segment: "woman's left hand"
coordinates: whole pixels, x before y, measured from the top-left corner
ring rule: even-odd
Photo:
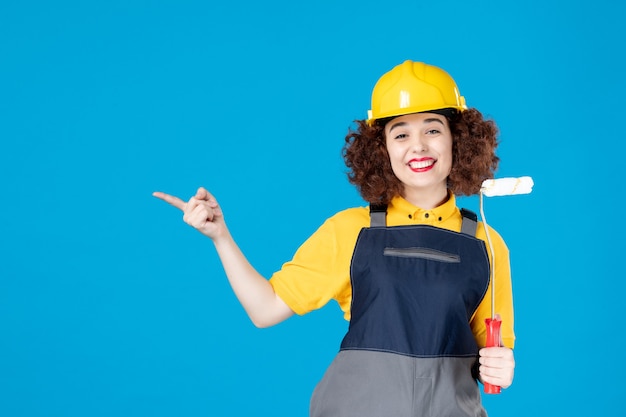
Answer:
[[[480,362],[479,373],[480,379],[483,383],[487,383],[499,386],[503,388],[508,388],[512,383],[514,375],[515,362],[512,349],[505,347],[486,347],[479,350],[479,364]]]

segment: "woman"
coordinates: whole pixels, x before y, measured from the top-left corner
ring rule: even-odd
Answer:
[[[368,120],[357,121],[356,130],[348,133],[343,152],[350,179],[370,206],[344,210],[328,219],[297,251],[293,259],[267,280],[250,265],[230,235],[217,200],[202,187],[188,202],[161,192],[153,194],[185,212],[182,219],[212,239],[232,287],[254,324],[260,327],[272,326],[295,314],[305,314],[336,299],[350,323],[339,353],[312,394],[310,416],[484,416],[477,380],[506,388],[512,383],[514,370],[513,347],[513,313],[508,251],[502,238],[492,229],[490,233],[496,259],[495,305],[502,321],[502,347],[485,347],[485,320],[491,317],[490,255],[486,249],[484,224],[476,221],[476,216],[457,208],[454,196],[478,194],[482,181],[492,177],[499,161],[495,155],[497,129],[493,122],[485,120],[477,109],[468,109],[453,79],[441,68],[407,60],[381,77],[374,88]]]

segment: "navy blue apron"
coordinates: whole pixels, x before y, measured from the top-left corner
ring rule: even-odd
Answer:
[[[311,401],[310,417],[436,417],[487,416],[481,404],[479,388],[472,369],[476,363],[478,350],[469,322],[485,294],[489,283],[489,260],[484,242],[475,237],[477,219],[474,213],[462,209],[463,225],[461,233],[426,225],[386,226],[386,206],[371,206],[371,227],[362,229],[358,237],[351,263],[352,302],[349,329],[342,342],[340,351],[316,388]]]

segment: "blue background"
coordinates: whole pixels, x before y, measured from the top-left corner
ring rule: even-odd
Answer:
[[[310,393],[335,354],[346,326],[336,304],[262,331],[251,324],[230,289],[210,241],[183,223],[179,211],[151,197],[157,189],[187,198],[202,184],[218,197],[237,242],[262,274],[269,277],[324,220],[336,211],[364,203],[346,179],[340,150],[351,121],[366,117],[371,89],[380,75],[408,58],[441,66],[453,76],[469,104],[497,121],[501,131],[499,177],[532,175],[536,185],[531,195],[487,199],[486,218],[505,238],[511,250],[516,310],[516,379],[502,395],[484,398],[490,416],[624,415],[624,273],[622,269],[624,222],[620,202],[625,185],[617,175],[624,150],[624,7],[608,0],[592,2],[408,1],[209,2],[197,1],[2,1],[0,11],[0,416],[306,416]],[[477,199],[465,198],[459,204],[477,210]]]

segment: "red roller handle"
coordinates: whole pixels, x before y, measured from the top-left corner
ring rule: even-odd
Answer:
[[[501,339],[501,335],[500,331],[501,327],[501,320],[497,318],[485,318],[486,330],[486,347],[498,347],[502,345],[500,343]],[[493,385],[488,383],[484,383],[484,392],[488,394],[499,394],[501,391],[501,386]]]

